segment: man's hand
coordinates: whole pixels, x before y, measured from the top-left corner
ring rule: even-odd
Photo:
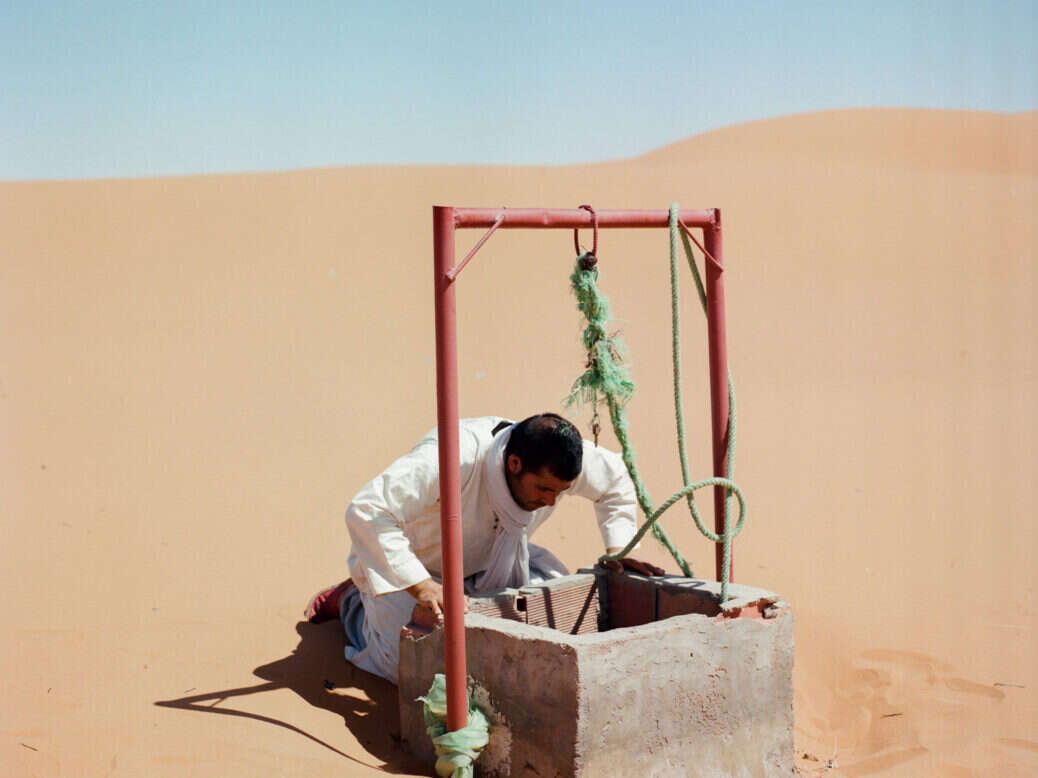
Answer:
[[[442,623],[445,609],[444,592],[441,584],[430,577],[405,589],[418,601],[418,604],[431,611],[437,623]],[[468,612],[468,598],[464,597],[465,611]]]
[[[443,619],[444,603],[444,592],[441,584],[435,581],[430,577],[411,586],[407,587],[407,591],[417,600],[418,604],[432,611],[437,623],[442,623]]]
[[[603,563],[606,568],[616,572],[621,573],[626,569],[648,576],[658,576],[666,574],[664,569],[643,561],[635,559],[631,557],[623,557],[616,560],[610,560]],[[622,550],[618,548],[607,549],[607,553],[612,554]]]

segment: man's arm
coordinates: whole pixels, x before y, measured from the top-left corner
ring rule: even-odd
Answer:
[[[386,470],[363,487],[346,511],[346,521],[352,544],[352,554],[361,565],[373,593],[379,595],[407,588],[430,578],[430,573],[413,552],[403,528],[408,521],[429,511],[439,497],[438,456],[436,441],[426,439],[406,455],[393,462]]]
[[[352,554],[360,564],[374,594],[379,595],[405,589],[434,612],[433,601],[443,610],[442,589],[412,549],[404,528],[411,520],[433,513],[440,496],[438,440],[434,432],[425,437],[411,452],[395,461],[382,474],[365,485],[346,511],[346,522],[353,545]],[[477,438],[462,427],[460,439],[462,484],[466,483],[476,462]],[[439,519],[435,523],[435,546],[426,550],[439,555]]]
[[[584,440],[582,472],[569,491],[587,498],[594,503],[596,515],[607,553],[612,554],[621,551],[637,532],[637,502],[634,486],[620,455]],[[647,575],[663,575],[665,570],[649,563],[628,557],[606,563],[606,566],[619,572],[626,568]]]

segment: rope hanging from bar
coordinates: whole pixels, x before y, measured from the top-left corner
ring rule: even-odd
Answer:
[[[606,402],[614,432],[621,446],[623,459],[634,484],[638,502],[647,520],[626,547],[614,554],[603,555],[599,561],[618,559],[627,555],[651,526],[654,536],[670,551],[685,577],[692,577],[692,571],[659,523],[661,515],[684,496],[696,526],[711,542],[724,544],[721,580],[721,601],[726,602],[730,573],[732,540],[742,529],[746,514],[745,502],[741,491],[732,479],[734,466],[736,435],[735,391],[729,371],[728,378],[729,412],[729,454],[725,478],[716,477],[691,482],[685,440],[680,362],[680,298],[678,285],[677,246],[680,236],[701,303],[706,313],[706,295],[687,234],[680,229],[677,203],[670,208],[670,256],[673,378],[677,439],[684,487],[657,508],[653,507],[647,488],[639,475],[630,441],[625,406],[634,393],[634,383],[623,360],[625,349],[617,333],[607,334],[611,313],[608,300],[598,289],[597,257],[588,252],[579,255],[570,280],[580,310],[588,321],[583,333],[583,343],[588,352],[586,370],[574,383],[565,402],[567,406],[583,401],[592,405],[592,426],[596,442],[599,433],[598,408],[600,397]],[[724,532],[718,535],[706,528],[699,515],[693,492],[708,485],[725,487]],[[739,503],[739,518],[733,527],[730,514],[732,495]]]

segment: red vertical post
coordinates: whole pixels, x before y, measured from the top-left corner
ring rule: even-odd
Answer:
[[[461,508],[456,300],[454,284],[447,274],[454,266],[455,240],[454,208],[433,206],[436,355],[437,359],[437,399],[441,511],[442,581],[445,599],[445,659],[447,702],[447,725],[450,732],[467,726],[466,664],[465,641]]]
[[[724,287],[723,282],[723,250],[720,209],[715,209],[714,223],[704,227],[704,247],[717,262],[705,262],[711,399],[713,467],[715,476],[726,477],[728,457],[728,428],[729,406]],[[724,504],[726,490],[722,487],[715,487],[714,495],[715,507],[715,532],[721,534],[725,532]],[[719,582],[722,578],[723,562],[723,544],[717,543],[715,547],[716,577]],[[729,581],[732,580],[733,563],[729,570]]]

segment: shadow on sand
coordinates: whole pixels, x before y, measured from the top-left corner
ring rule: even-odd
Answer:
[[[319,625],[301,622],[295,626],[301,642],[289,656],[253,669],[253,674],[267,682],[250,686],[220,690],[173,699],[156,701],[154,705],[214,714],[249,718],[296,732],[352,762],[393,774],[430,774],[430,766],[401,751],[397,688],[387,681],[358,669],[343,659],[344,638],[339,623],[334,621]],[[290,723],[267,716],[221,706],[226,700],[286,688],[292,690],[311,705],[342,716],[346,727],[369,754],[386,764],[382,765],[352,756]],[[359,689],[367,699],[336,692],[348,688]]]

